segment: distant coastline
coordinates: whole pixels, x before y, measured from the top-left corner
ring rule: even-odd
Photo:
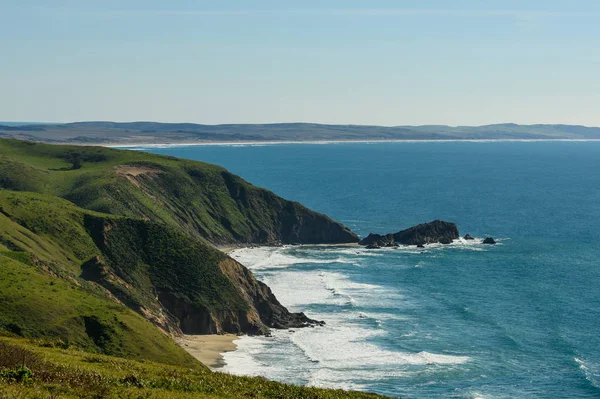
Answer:
[[[93,121],[58,124],[38,124],[0,123],[0,138],[10,138],[55,144],[96,145],[115,147],[173,145],[247,145],[294,144],[315,143],[319,144],[338,143],[402,142],[449,141],[517,141],[560,140],[600,140],[600,127],[592,127],[577,125],[545,124],[525,125],[507,123],[479,126],[455,126],[433,125],[409,126],[341,125],[306,123],[234,124],[210,125],[191,123],[123,122]]]
[[[600,142],[600,139],[569,139],[559,138],[557,139],[436,139],[424,139],[420,140],[416,139],[406,140],[401,139],[395,140],[389,140],[385,139],[381,140],[318,140],[296,141],[242,141],[238,142],[222,141],[209,141],[166,143],[144,143],[134,144],[130,143],[126,144],[117,143],[99,144],[91,144],[104,147],[127,149],[140,147],[155,148],[183,147],[202,146],[257,146],[274,145],[297,144],[312,145],[319,144],[325,145],[330,144],[348,144],[393,143],[419,143],[468,142],[479,143],[502,142]],[[76,144],[79,145],[91,145],[89,144]]]

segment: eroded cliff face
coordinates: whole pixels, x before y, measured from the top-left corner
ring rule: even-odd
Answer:
[[[219,266],[222,271],[232,281],[238,292],[250,306],[249,314],[257,316],[262,325],[273,328],[291,328],[304,327],[312,325],[318,325],[323,323],[308,318],[304,313],[291,313],[280,303],[267,285],[257,280],[250,270],[232,258],[228,257],[220,262]]]
[[[266,334],[269,328],[301,327],[318,324],[301,313],[291,313],[280,303],[267,286],[257,281],[249,270],[216,249],[215,245],[244,244],[321,244],[358,243],[358,236],[341,224],[298,203],[286,200],[267,190],[255,186],[215,165],[138,152],[85,147],[55,146],[10,141],[1,143],[10,155],[1,165],[0,188],[24,191],[5,199],[0,210],[0,217],[7,220],[0,229],[16,244],[6,247],[19,252],[30,252],[46,262],[46,270],[93,294],[107,296],[117,306],[124,305],[142,315],[167,334],[196,333],[233,333]],[[56,165],[59,169],[39,169],[43,165]],[[65,161],[72,163],[72,170],[63,169]],[[91,329],[96,321],[89,318]],[[25,259],[26,254],[13,255]],[[25,192],[40,193],[33,196]]]
[[[169,334],[217,334],[226,333],[258,335],[268,333],[270,328],[302,327],[320,324],[301,313],[291,313],[279,302],[268,286],[258,281],[247,268],[199,239],[183,234],[168,227],[147,221],[122,218],[109,218],[88,216],[85,221],[87,228],[103,256],[97,256],[82,265],[82,278],[99,284],[113,297],[144,316]]]
[[[254,309],[242,310],[209,310],[203,306],[195,304],[184,298],[178,297],[172,292],[163,291],[158,293],[158,301],[162,307],[174,317],[176,322],[175,327],[185,334],[221,334],[226,333],[239,334],[260,335],[268,333],[268,329],[261,321],[259,316]]]

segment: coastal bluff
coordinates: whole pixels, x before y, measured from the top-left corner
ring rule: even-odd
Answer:
[[[53,145],[0,138],[0,240],[0,264],[10,264],[15,275],[30,273],[27,287],[14,298],[59,289],[64,302],[45,302],[43,306],[28,306],[26,313],[18,302],[9,300],[0,310],[0,331],[23,337],[59,338],[98,353],[145,357],[148,342],[158,342],[152,358],[184,356],[170,339],[187,334],[236,334],[265,335],[272,328],[296,328],[323,324],[300,313],[292,313],[280,303],[268,286],[257,280],[251,271],[217,248],[228,245],[338,244],[357,244],[360,238],[345,226],[296,202],[284,199],[265,189],[257,187],[216,165],[141,152],[94,147]],[[69,311],[69,328],[64,328],[64,312]]]

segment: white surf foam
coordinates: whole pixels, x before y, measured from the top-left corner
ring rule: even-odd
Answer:
[[[575,362],[579,365],[579,368],[584,375],[587,381],[591,383],[595,388],[600,388],[600,364],[595,364],[582,358],[574,357]]]
[[[303,256],[299,256],[292,253],[300,247],[288,246],[282,247],[268,247],[246,248],[239,249],[232,251],[230,255],[251,270],[257,270],[277,268],[286,268],[292,265],[299,264],[324,264],[343,263],[354,264],[353,260],[347,257],[343,257],[339,256],[334,258],[320,259]]]
[[[309,317],[325,321],[326,325],[321,327],[298,329],[294,331],[279,330],[273,331],[273,337],[243,337],[238,341],[238,351],[226,353],[224,357],[227,364],[223,371],[243,375],[260,375],[276,380],[322,387],[329,387],[362,390],[365,382],[403,376],[424,368],[452,367],[470,361],[469,357],[441,353],[396,351],[377,344],[378,339],[389,334],[381,325],[387,320],[407,317],[400,314],[386,313],[383,308],[406,308],[408,299],[400,292],[377,285],[357,282],[341,272],[329,270],[329,263],[352,257],[371,256],[372,251],[355,248],[335,248],[327,249],[283,247],[279,248],[260,248],[236,250],[234,254],[243,264],[256,271],[259,278],[269,285],[282,304],[292,311],[305,311]],[[316,306],[339,307],[338,311],[318,311]],[[301,267],[287,268],[301,263],[312,264],[306,271]],[[383,310],[374,312],[364,311],[363,307]],[[324,268],[314,269],[315,263],[322,263]],[[372,319],[375,323],[369,324],[367,319]]]

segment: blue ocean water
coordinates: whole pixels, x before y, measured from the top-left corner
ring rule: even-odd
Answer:
[[[327,322],[325,327],[276,332],[272,338],[241,338],[238,351],[225,354],[227,372],[262,376],[286,382],[363,390],[407,398],[600,398],[600,142],[484,142],[406,143],[292,144],[257,146],[212,146],[149,148],[144,150],[222,165],[249,181],[339,220],[360,234],[393,232],[437,218],[458,223],[461,234],[500,239],[496,247],[460,241],[447,246],[434,245],[422,250],[413,247],[372,251],[345,247],[297,247],[242,249],[233,254],[270,286],[284,305]]]

